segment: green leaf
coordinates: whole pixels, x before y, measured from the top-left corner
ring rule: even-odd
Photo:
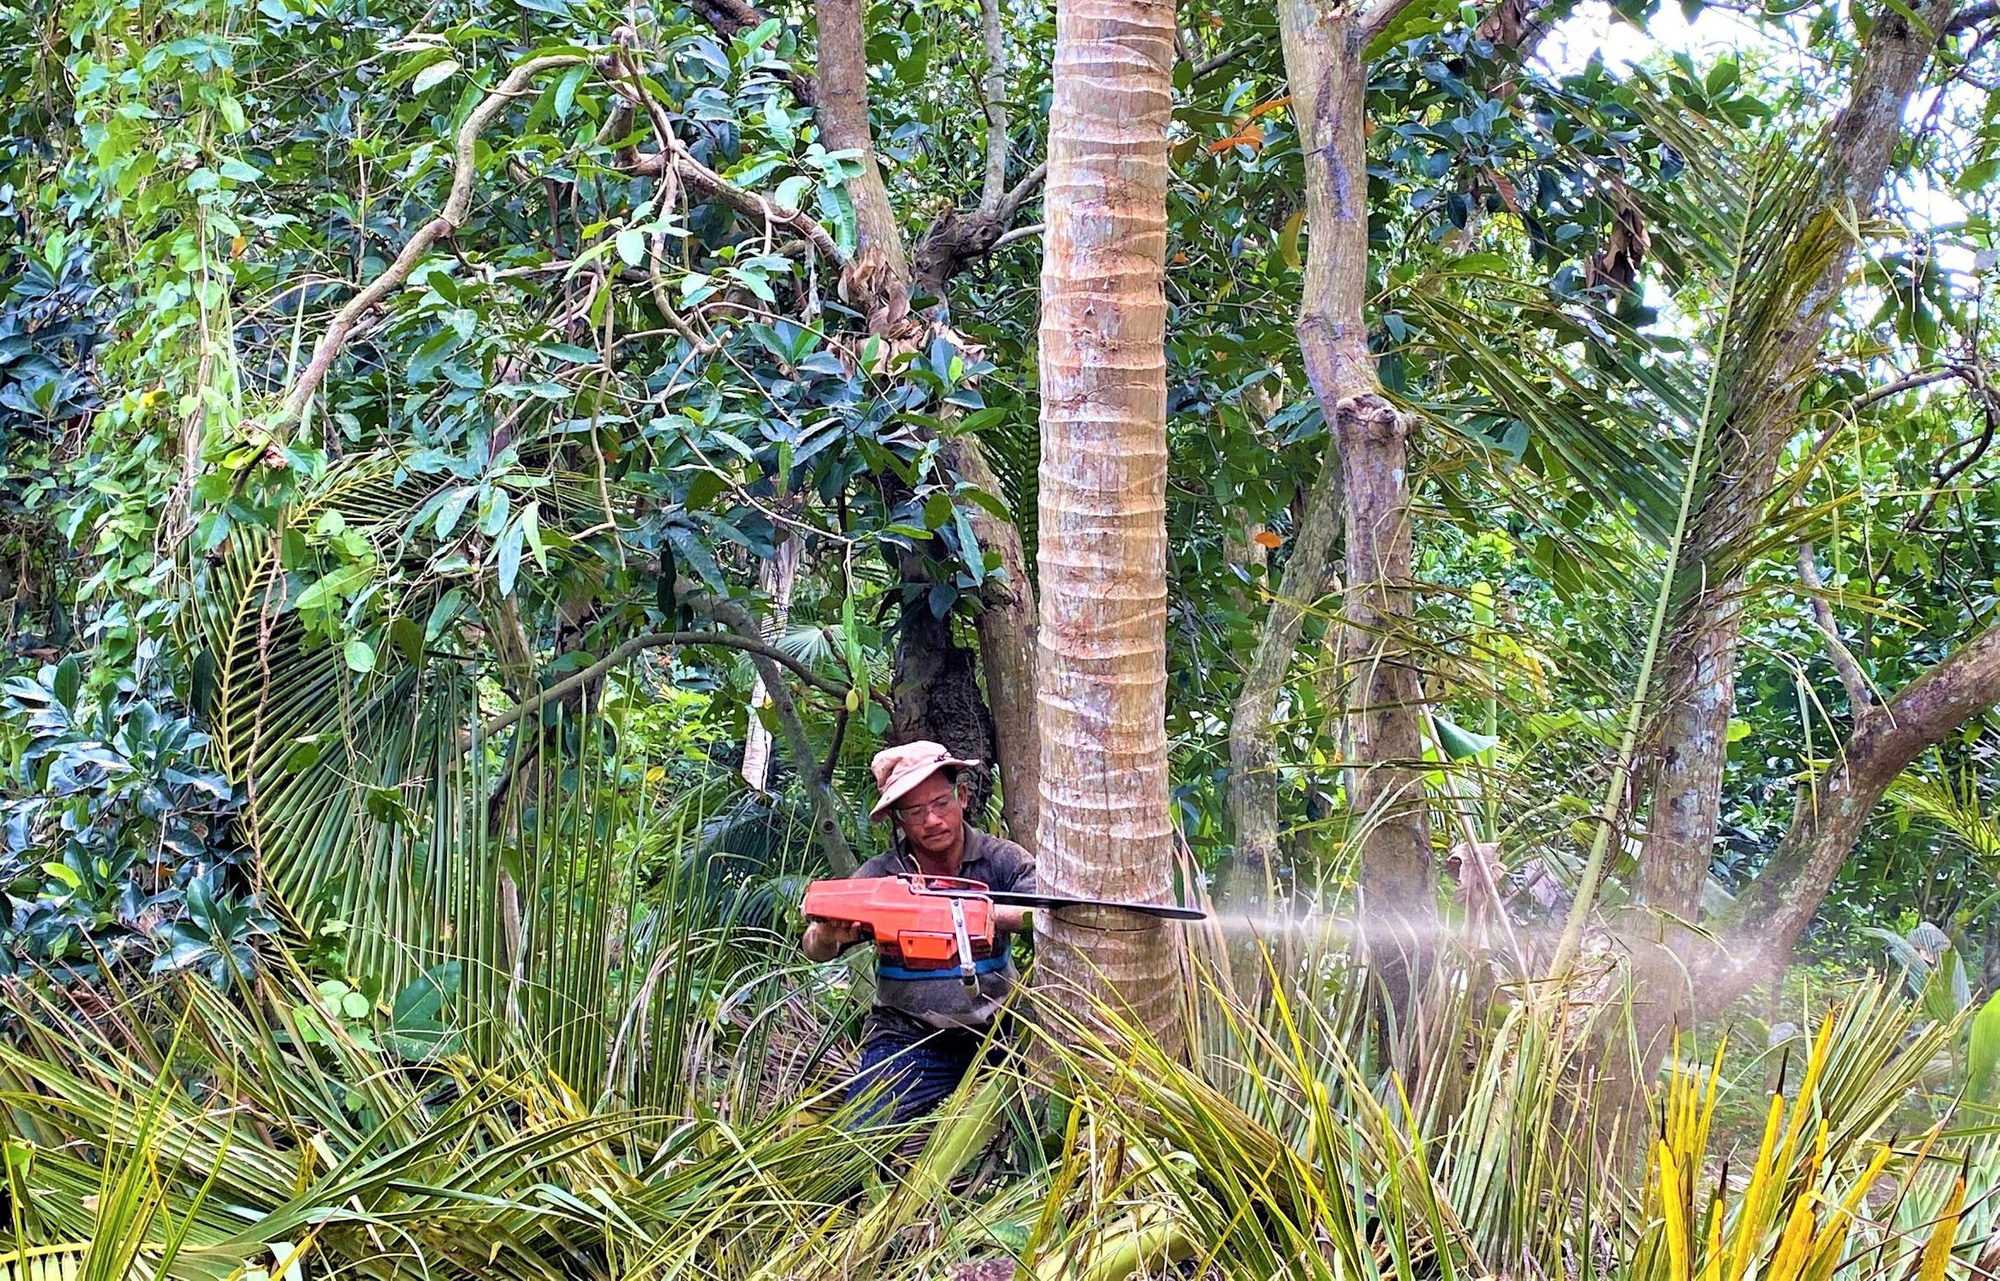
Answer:
[[[628,266],[638,267],[645,261],[646,247],[644,234],[638,228],[625,228],[616,234],[615,245],[618,255]]]
[[[302,612],[331,608],[336,602],[365,585],[372,575],[372,567],[362,563],[352,563],[342,566],[311,584],[302,592],[294,603],[294,607]]]
[[[477,496],[478,490],[473,486],[462,486],[455,489],[440,506],[434,528],[438,539],[449,539],[472,499]]]
[[[53,679],[53,692],[57,701],[67,708],[73,708],[80,690],[81,674],[77,656],[73,654],[64,658],[56,667]]]
[[[983,555],[977,537],[972,528],[967,508],[963,506],[954,506],[954,516],[960,544],[960,557],[975,586],[982,583],[986,575]]]
[[[775,197],[776,203],[787,212],[795,212],[802,208],[806,194],[815,188],[815,180],[808,176],[794,175],[783,180],[778,186]]]
[[[220,175],[237,182],[257,182],[264,176],[261,170],[239,159],[230,158],[223,161],[220,167]]]
[[[2000,992],[1986,1001],[1970,1024],[1967,1059],[1968,1067],[1968,1092],[1975,1101],[1984,1104],[1992,1102],[1995,1094],[1994,1085],[1995,1068],[2000,1065]]]
[[[572,111],[577,90],[590,70],[588,64],[581,64],[572,68],[559,80],[554,93],[554,109],[558,120],[566,120]]]
[[[531,551],[537,564],[545,572],[549,569],[543,540],[539,524],[539,501],[530,501],[523,513],[521,523],[527,545]]]
[[[374,671],[378,657],[373,646],[363,639],[356,638],[348,641],[343,650],[343,656],[349,668],[358,673],[368,673]]]
[[[526,539],[526,532],[522,519],[516,519],[507,528],[499,540],[497,563],[497,582],[502,596],[513,595]]]
[[[1443,716],[1434,714],[1433,719],[1440,745],[1450,760],[1460,760],[1477,757],[1495,747],[1500,740],[1495,736],[1475,733],[1465,730]]]
[[[415,75],[411,83],[413,95],[419,96],[453,76],[460,68],[460,64],[455,58],[446,58],[428,65]]]

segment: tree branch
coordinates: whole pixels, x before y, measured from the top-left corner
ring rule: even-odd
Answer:
[[[1001,204],[1000,215],[1003,219],[1009,219],[1041,186],[1047,175],[1048,165],[1045,161],[1031,169],[1013,188],[1009,189]]]
[[[1046,224],[1038,222],[1009,230],[996,239],[988,252],[995,252],[1014,243],[1042,235]]]
[[[815,836],[835,875],[848,876],[857,865],[840,824],[838,808],[820,768],[795,701],[779,669],[788,669],[812,687],[844,700],[849,688],[816,673],[798,660],[756,636],[755,624],[741,605],[695,593],[681,596],[685,604],[730,630],[722,632],[683,632],[651,633],[627,640],[599,661],[480,724],[476,741],[489,738],[552,703],[603,678],[609,671],[647,649],[672,645],[721,647],[746,652],[761,677],[796,770],[813,806]]]
[[[765,654],[749,651],[761,677],[802,786],[806,789],[814,813],[813,830],[831,869],[838,876],[850,876],[858,865],[847,843],[830,787],[821,773],[810,740],[790,692],[783,681],[776,662]],[[756,626],[746,610],[734,602],[695,595],[685,598],[692,606],[742,636],[755,635]]]
[[[1799,547],[1798,562],[1801,578],[1806,588],[1814,623],[1827,645],[1829,657],[1848,695],[1854,713],[1858,718],[1872,705],[1873,695],[1862,667],[1840,637],[1837,622],[1825,597],[1825,588],[1816,568],[1814,548],[1810,542]]]
[[[1944,38],[1973,28],[2000,16],[2000,3],[1989,2],[1969,6],[1957,14],[1943,26],[1940,36]]]
[[[552,55],[529,60],[515,67],[500,84],[474,107],[456,134],[453,181],[442,212],[411,235],[393,262],[337,313],[266,428],[267,435],[274,440],[284,428],[298,421],[359,321],[405,281],[434,243],[462,226],[469,212],[476,175],[475,154],[478,137],[513,99],[522,95],[535,77],[547,71],[588,61],[583,55]]]
[[[486,720],[480,727],[480,736],[487,739],[576,690],[591,685],[618,666],[645,650],[669,646],[706,646],[738,650],[787,668],[810,686],[840,700],[846,698],[848,687],[816,673],[797,659],[765,641],[728,632],[676,631],[644,634],[627,640],[599,661],[561,681],[522,700],[515,707]]]
[[[833,263],[844,266],[848,258],[820,223],[802,210],[788,212],[761,195],[736,186],[695,158],[675,133],[660,104],[650,95],[638,70],[619,55],[613,55],[621,90],[645,106],[661,151],[637,158],[627,172],[671,175],[745,216],[762,220],[766,226],[785,226],[804,238]]]
[[[985,172],[980,203],[981,212],[998,217],[1007,195],[1005,183],[1009,151],[1009,118],[1004,99],[1007,87],[1005,71],[1006,48],[998,0],[979,0],[983,41],[988,64],[981,86],[987,124]]]
[[[1191,70],[1189,84],[1191,86],[1211,74],[1235,63],[1255,47],[1255,42],[1246,42],[1223,50],[1200,62],[1194,64]]]
[[[1726,951],[1696,959],[1701,980],[1694,989],[1705,1011],[1714,1012],[1783,963],[1814,916],[1870,815],[1892,782],[1924,752],[2000,701],[2000,626],[1990,626],[1903,688],[1892,700],[1862,713],[1830,769],[1801,789],[1791,828],[1762,871],[1747,885],[1716,924],[1713,935],[1725,941]]]

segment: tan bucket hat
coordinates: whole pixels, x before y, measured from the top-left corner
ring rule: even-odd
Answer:
[[[925,740],[916,741],[884,749],[876,754],[871,762],[871,769],[881,797],[870,812],[870,820],[880,820],[888,813],[893,804],[939,770],[951,767],[970,769],[979,767],[981,762],[954,757],[941,743]]]

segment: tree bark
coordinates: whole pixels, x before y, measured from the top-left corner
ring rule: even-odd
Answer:
[[[982,607],[975,621],[1000,774],[1002,820],[1009,838],[1033,850],[1039,841],[1040,787],[1040,751],[1036,720],[1036,623],[1035,598],[1018,526],[976,506],[970,522],[982,548],[999,551],[1004,577],[988,579],[981,592]],[[951,443],[949,462],[958,475],[990,494],[1000,495],[1004,489],[972,436],[960,436]]]
[[[868,96],[864,0],[818,0],[816,9],[818,25],[817,114],[824,146],[830,151],[858,150],[861,172],[846,184],[856,215],[857,255],[843,275],[843,289],[848,302],[867,317],[869,333],[884,335],[896,329],[908,314],[911,275],[901,229],[891,205],[873,145]]]
[[[1408,648],[1412,560],[1406,420],[1382,397],[1365,327],[1368,216],[1364,98],[1367,80],[1365,41],[1393,13],[1379,8],[1360,15],[1333,11],[1315,0],[1281,0],[1279,24],[1292,100],[1304,154],[1309,242],[1298,331],[1305,370],[1338,451],[1344,493],[1347,584],[1343,607],[1347,677],[1344,696],[1354,760],[1348,806],[1360,821],[1360,889],[1372,940],[1389,948],[1382,960],[1393,993],[1418,957],[1435,913],[1431,841],[1421,768],[1423,703],[1417,668]]]
[[[866,315],[870,333],[885,337],[901,329],[908,317],[913,282],[935,297],[967,262],[986,253],[1039,183],[1039,172],[1004,190],[1006,140],[1003,107],[998,139],[989,138],[982,208],[963,215],[948,212],[917,247],[920,279],[914,282],[909,255],[873,150],[869,111],[863,0],[819,0],[818,118],[828,147],[861,149],[864,173],[847,185],[856,210],[858,254],[842,278],[846,300]],[[1001,785],[1003,821],[1014,839],[1032,847],[1037,837],[1039,754],[1033,717],[1034,663],[1034,603],[1019,532],[1013,524],[979,510],[970,519],[982,547],[998,550],[1011,582],[982,593],[983,610],[975,623],[992,711],[980,707],[985,726],[977,745],[958,717],[934,727],[938,733],[917,731],[932,720],[931,707],[963,706],[965,690],[978,691],[970,657],[951,642],[949,627],[908,620],[897,650],[893,680],[900,712],[905,696],[917,703],[891,736],[930,737],[996,764]],[[1002,492],[972,440],[960,438],[950,460],[958,474],[992,494]],[[986,22],[990,67],[984,85],[994,95],[1004,47],[996,51],[997,8]],[[948,651],[924,655],[913,641],[918,638],[943,641]],[[947,679],[952,687],[931,691],[924,683],[928,677]]]
[[[994,720],[981,694],[973,652],[957,644],[950,616],[940,618],[931,607],[928,594],[919,580],[922,569],[906,567],[903,574],[906,585],[898,630],[891,694],[894,706],[885,740],[892,745],[921,740],[938,742],[960,758],[993,763],[996,749]],[[984,826],[993,788],[990,775],[973,780],[967,812],[975,825]]]
[[[1053,71],[1040,334],[1041,385],[1039,710],[1042,808],[1039,866],[1044,887],[1060,894],[1157,901],[1171,898],[1174,859],[1165,735],[1166,534],[1165,202],[1176,24],[1171,0],[1060,0]],[[1074,910],[1036,914],[1039,981],[1060,999],[1101,998],[1174,1053],[1184,1045],[1178,936],[1162,924],[1119,914],[1101,920]]]
[[[1866,42],[1848,103],[1835,122],[1822,197],[1843,242],[1793,304],[1770,318],[1771,330],[1745,344],[1768,354],[1741,379],[1742,397],[1717,439],[1716,482],[1695,515],[1689,534],[1688,574],[1702,586],[1685,594],[1675,611],[1665,655],[1663,712],[1652,736],[1648,830],[1640,857],[1640,885],[1645,902],[1675,931],[1669,918],[1693,921],[1716,838],[1741,636],[1741,602],[1746,570],[1740,544],[1761,525],[1780,454],[1795,424],[1802,370],[1822,345],[1832,307],[1844,286],[1853,246],[1850,231],[1873,204],[1901,129],[1904,112],[1955,0],[1930,0],[1916,8],[1917,24],[1895,9],[1884,10]]]
[[[1713,934],[1724,941],[1722,950],[1708,949],[1696,970],[1695,999],[1700,1013],[1715,1014],[1756,983],[1781,972],[1797,942],[1814,917],[1867,820],[1893,781],[1925,752],[2000,701],[2000,626],[1990,627],[1963,644],[1887,702],[1864,707],[1831,768],[1801,791],[1790,828],[1764,869],[1714,923]]]
[[[1228,802],[1234,833],[1233,886],[1247,892],[1272,891],[1280,851],[1274,719],[1284,678],[1309,609],[1325,589],[1329,560],[1342,517],[1341,453],[1329,442],[1320,473],[1310,490],[1303,518],[1295,534],[1278,592],[1270,604],[1252,660],[1232,710],[1229,734],[1230,765]]]

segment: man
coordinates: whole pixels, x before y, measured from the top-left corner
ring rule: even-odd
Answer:
[[[930,1111],[954,1090],[976,1058],[1018,974],[1010,957],[1011,936],[1027,927],[1028,909],[995,905],[995,954],[979,964],[978,992],[968,992],[956,968],[924,973],[879,964],[875,1002],[865,1023],[860,1064],[847,1098],[874,1097],[866,1115],[872,1119],[886,1109],[899,1124]],[[936,742],[919,741],[880,751],[870,764],[880,796],[870,820],[892,819],[893,834],[890,852],[867,860],[854,874],[858,879],[912,872],[978,880],[996,891],[1032,892],[1035,888],[1034,857],[1017,844],[976,830],[965,823],[967,787],[961,771],[977,768],[977,762],[956,758]],[[810,959],[825,962],[868,937],[858,924],[809,918],[802,945]]]

